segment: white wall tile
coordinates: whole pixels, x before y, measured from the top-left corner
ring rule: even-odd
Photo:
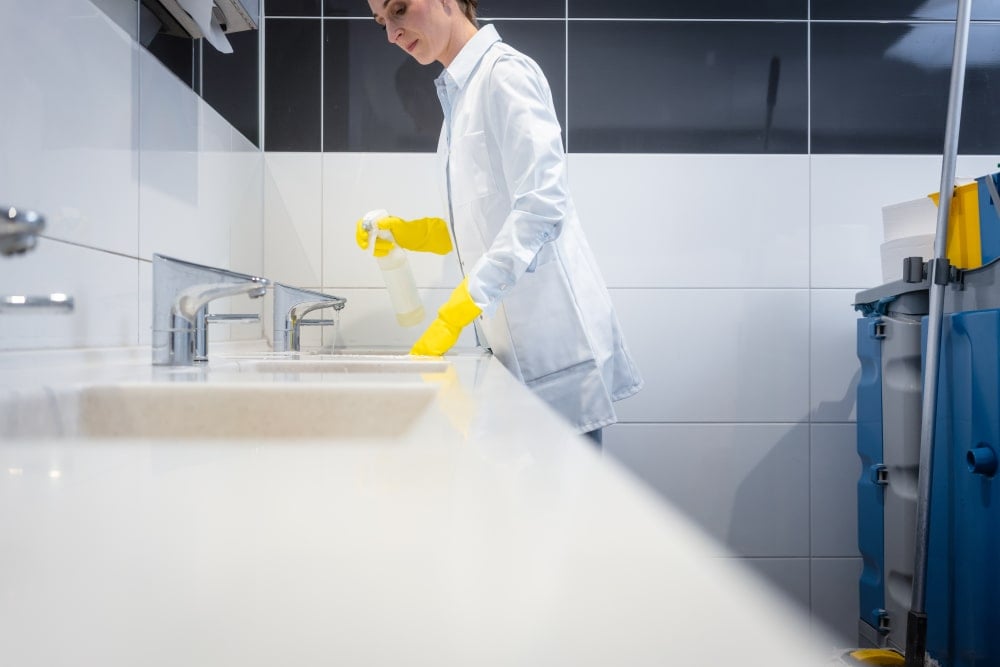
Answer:
[[[74,298],[75,308],[70,314],[24,311],[0,313],[0,350],[137,345],[137,320],[138,286],[137,261],[114,254],[43,238],[30,254],[0,260],[0,295],[47,295],[53,293],[64,293]]]
[[[809,403],[808,346],[809,290],[715,290],[613,289],[612,294],[628,344],[646,383],[643,391],[615,405],[620,418],[629,421],[798,421],[807,419]]]
[[[810,490],[811,555],[815,557],[858,557],[857,508],[857,485],[861,470],[861,464],[856,450],[857,442],[856,423],[844,424],[811,424]]]
[[[939,190],[942,162],[941,156],[843,155],[825,155],[810,157],[811,171],[812,287],[867,288],[882,284],[880,246],[883,241],[882,206],[919,198]],[[989,156],[962,156],[957,160],[956,178],[972,178],[997,171],[997,158]]]
[[[135,8],[122,7],[123,27],[85,0],[54,0],[43,3],[2,3],[0,23],[10,29],[0,44],[0,56],[20,66],[0,69],[0,86],[17,99],[0,124],[0,180],[3,184],[0,200],[42,211],[48,222],[46,236],[72,243],[42,240],[37,250],[24,257],[0,262],[1,293],[67,292],[77,300],[73,315],[3,316],[0,340],[4,348],[148,344],[151,280],[149,264],[126,257],[147,257],[157,251],[219,266],[260,274],[263,264],[262,155],[210,107],[131,39],[128,15],[135,16]],[[24,60],[20,55],[39,52],[39,57]]]
[[[40,211],[47,219],[46,236],[132,255],[136,254],[137,179],[136,175],[137,109],[135,102],[137,48],[127,34],[90,3],[77,0],[56,0],[44,3],[6,2],[0,12],[0,23],[6,32],[0,46],[0,62],[19,64],[0,68],[0,87],[7,97],[0,129],[0,203]]]
[[[446,201],[441,192],[442,179],[435,154],[390,154],[330,153],[323,155],[323,284],[332,288],[367,287],[382,287],[383,283],[376,262],[355,244],[355,229],[357,220],[370,210],[384,209],[401,218],[441,217],[449,220]],[[454,288],[462,278],[453,252],[443,257],[429,253],[409,253],[411,266],[418,286],[429,288]]]
[[[138,336],[140,345],[151,345],[152,339],[152,305],[153,301],[152,294],[152,261],[139,260],[138,274],[139,284],[138,307]]]
[[[921,197],[938,189],[935,168],[940,175],[940,159],[928,156],[811,156],[812,287],[865,288],[881,284],[880,246],[883,241],[881,210],[883,206]]]
[[[240,272],[264,275],[264,219],[262,190],[263,174],[263,154],[258,151],[248,151],[234,150],[227,159],[228,168],[223,176],[229,180],[231,206],[230,267]]]
[[[198,97],[149,53],[142,51],[140,59],[140,256],[149,259],[155,252],[213,266],[226,266],[230,258],[228,216],[219,216],[216,196],[208,191],[223,185],[214,181],[219,169],[207,164],[213,160],[201,154],[228,152],[232,145],[231,133]]]
[[[832,648],[850,648],[859,646],[858,630],[859,608],[859,590],[858,583],[862,568],[862,560],[858,558],[828,559],[813,558],[811,564],[812,614],[813,624],[817,631],[814,635],[818,641],[824,640],[834,642]]]
[[[323,185],[322,172],[323,156],[318,153],[268,153],[265,157],[264,206],[265,215],[264,234],[265,273],[271,279],[295,286],[317,285],[322,282]]]
[[[857,343],[856,322],[860,315],[852,306],[857,292],[850,290],[811,290],[810,374],[811,420],[840,422],[855,420],[857,386],[860,375],[860,363],[857,357]]]
[[[806,558],[747,558],[741,560],[744,565],[759,576],[768,581],[790,601],[800,609],[803,614],[807,614],[810,607],[810,561]]]
[[[594,155],[574,154],[569,157],[570,187],[584,228],[609,286],[620,287],[808,287],[809,203],[808,157],[804,156],[726,155]]]
[[[135,40],[138,27],[137,23],[138,5],[134,0],[90,0],[94,6],[99,8],[105,15],[121,28],[122,31]]]
[[[809,485],[809,433],[807,425],[770,424],[619,424],[605,429],[604,453],[618,460],[689,516],[708,533],[739,555],[762,557],[808,557]]]

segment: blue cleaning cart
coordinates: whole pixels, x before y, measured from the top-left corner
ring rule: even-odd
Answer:
[[[1000,495],[997,475],[1000,458],[1000,259],[980,268],[959,272],[946,291],[942,326],[927,556],[927,654],[944,667],[997,667],[1000,663]],[[905,649],[908,606],[913,582],[917,469],[919,461],[921,409],[921,361],[924,355],[928,282],[896,282],[858,293],[854,306],[865,316],[858,320],[858,354],[863,370],[858,389],[858,452],[864,466],[858,485],[859,545],[864,565],[860,581],[859,636],[861,646]]]

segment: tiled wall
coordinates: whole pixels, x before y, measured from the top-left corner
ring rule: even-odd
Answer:
[[[0,350],[45,348],[127,346],[149,343],[151,319],[151,256],[157,252],[207,264],[260,274],[263,265],[262,156],[259,149],[135,41],[136,4],[102,2],[103,11],[86,0],[0,3],[0,23],[5,29],[0,45],[0,86],[5,94],[0,131],[0,204],[36,209],[47,217],[47,229],[34,252],[0,260],[0,295],[67,293],[77,302],[73,314],[0,314]],[[261,327],[234,327],[233,336],[261,337]],[[215,339],[229,335],[224,328],[212,334]],[[114,5],[114,21],[105,11]],[[261,308],[248,301],[246,310]]]
[[[496,24],[504,38],[536,59],[548,76],[570,152],[663,153],[932,154],[941,152],[948,83],[956,3],[900,0],[879,3],[793,0],[753,3],[724,0],[627,1],[617,0],[491,0],[480,3],[482,17]],[[441,114],[431,82],[438,68],[422,68],[398,49],[389,49],[361,0],[272,0],[266,3],[266,66],[268,71],[265,107],[265,146],[267,151],[429,151],[435,148]],[[993,102],[1000,93],[996,79],[1000,56],[1000,0],[976,0],[970,39],[961,152],[986,155],[1000,146],[1000,110]]]
[[[855,449],[854,411],[856,378],[854,293],[880,283],[881,206],[937,191],[949,74],[953,3],[776,0],[765,4],[722,0],[482,0],[481,9],[508,41],[537,58],[550,80],[569,151],[570,187],[648,386],[618,406],[621,423],[606,430],[605,451],[677,505],[752,567],[777,583],[847,646],[856,642],[858,558],[855,491],[860,468]],[[353,224],[363,211],[384,207],[403,217],[445,214],[434,150],[442,116],[431,83],[439,67],[416,68],[374,25],[361,0],[269,0],[265,7],[265,269],[270,276],[348,296],[339,342],[407,344],[421,332],[396,327],[375,264],[353,245]],[[958,175],[974,176],[996,170],[1000,141],[996,83],[1000,57],[1000,24],[1000,0],[976,1]],[[429,310],[442,301],[460,278],[454,259],[410,255]]]
[[[232,53],[221,53],[205,40],[191,38],[165,21],[165,11],[160,8],[159,0],[93,0],[129,31],[136,22],[134,5],[138,2],[138,31],[140,44],[179,79],[200,95],[244,136],[259,147],[259,33],[253,29],[227,33],[226,38],[232,47]]]

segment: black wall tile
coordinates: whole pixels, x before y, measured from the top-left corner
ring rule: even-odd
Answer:
[[[389,44],[384,33],[372,22],[326,19],[324,35],[324,151],[432,152],[436,149],[443,117],[433,80],[442,72],[441,64],[422,66],[396,46]],[[565,96],[565,30],[563,22],[532,21],[495,21],[496,27],[504,39],[537,61],[549,79],[558,115],[564,122]]]
[[[265,149],[272,151],[321,151],[321,47],[322,19],[265,19]]]
[[[199,46],[199,42],[191,39],[177,21],[156,2],[152,0],[143,0],[138,10],[139,14],[139,42],[156,58],[188,86],[195,87],[194,71],[195,51]]]
[[[503,41],[535,60],[545,75],[550,87],[557,116],[563,131],[565,142],[566,128],[566,30],[564,22],[538,21],[509,21],[498,20],[489,22],[495,26]]]
[[[194,74],[194,53],[199,43],[187,37],[179,37],[163,34],[157,34],[147,45],[147,50],[189,87],[194,87],[195,83]]]
[[[592,0],[569,0],[569,18],[671,18],[694,19],[807,19],[807,0]]]
[[[263,0],[265,16],[294,16],[317,17],[322,16],[322,0]],[[364,0],[356,0],[362,7],[365,5]]]
[[[821,20],[856,20],[860,19],[873,20],[956,20],[958,3],[954,0],[943,2],[928,2],[924,0],[812,0],[811,18]],[[1000,20],[1000,0],[975,0],[972,5],[972,19],[977,20]]]
[[[372,21],[325,19],[324,27],[324,151],[433,152],[436,148],[442,115],[433,81],[442,69],[438,63],[422,66],[398,47],[389,43],[383,31]]]
[[[478,7],[479,18],[566,18],[565,0],[480,0]]]
[[[333,17],[372,18],[372,13],[368,4],[365,0],[324,0],[324,16],[329,18]]]
[[[481,18],[564,18],[566,13],[565,8],[565,0],[480,0],[477,14]],[[365,0],[325,0],[325,17],[371,17],[371,12]],[[270,0],[270,2],[279,2],[282,0]]]
[[[226,35],[234,49],[232,54],[223,54],[206,44],[203,50],[203,67],[202,97],[248,139],[259,146],[259,110],[258,99],[259,77],[258,43],[259,35],[257,31],[243,31]]]
[[[814,24],[812,38],[812,149],[813,153],[920,154],[940,154],[943,149],[954,34],[953,24]],[[988,154],[1000,152],[1000,83],[995,76],[1000,66],[1000,26],[979,24],[971,27],[959,151],[964,154]]]
[[[807,86],[806,59],[807,27],[805,23],[653,22],[587,22],[571,22],[569,40],[569,147],[572,152],[699,153],[801,153],[807,150]]]

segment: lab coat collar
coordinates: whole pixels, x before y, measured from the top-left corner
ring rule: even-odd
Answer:
[[[461,90],[465,85],[481,59],[493,44],[501,39],[494,25],[487,24],[477,32],[464,46],[448,68],[443,71],[438,79],[450,78],[454,86]]]

